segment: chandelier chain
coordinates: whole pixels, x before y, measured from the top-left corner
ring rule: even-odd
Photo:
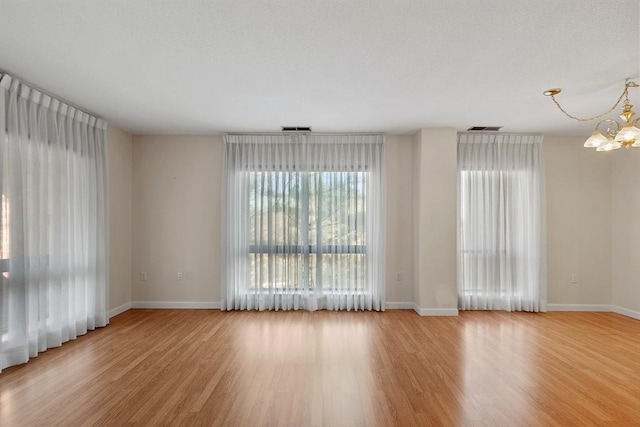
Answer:
[[[555,95],[550,95],[553,101],[560,110],[567,116],[572,119],[583,122],[591,121],[602,117],[610,113],[617,107],[624,97],[628,95],[628,88],[627,85],[620,96],[613,106],[610,109],[603,113],[592,117],[586,118],[580,118],[572,115],[562,108],[556,99],[555,100]]]

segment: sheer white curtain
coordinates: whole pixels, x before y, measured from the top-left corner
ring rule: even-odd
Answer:
[[[222,293],[222,309],[287,310],[291,309],[384,310],[385,223],[384,218],[383,135],[302,135],[226,135],[225,148],[226,201],[224,219]]]
[[[546,311],[546,291],[545,188],[542,136],[523,135],[460,133],[458,140],[459,211],[458,224],[458,293],[460,309],[476,309],[518,311]]]
[[[0,188],[2,195],[0,210],[0,369],[25,362],[48,348],[54,347],[107,323],[108,243],[106,208],[106,123],[35,90],[6,74],[0,81]]]

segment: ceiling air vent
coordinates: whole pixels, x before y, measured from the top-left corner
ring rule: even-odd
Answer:
[[[311,127],[290,126],[289,126],[281,126],[282,132],[311,132]]]
[[[498,131],[500,130],[502,126],[475,126],[468,128],[467,131]]]

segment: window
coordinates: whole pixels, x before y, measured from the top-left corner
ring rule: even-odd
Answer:
[[[519,260],[517,249],[510,241],[509,235],[520,235],[524,232],[522,224],[518,222],[516,201],[521,199],[518,193],[519,181],[527,178],[523,173],[512,171],[460,171],[460,241],[461,263],[463,269],[463,277],[469,278],[462,290],[463,294],[486,297],[494,294],[503,297],[509,294]],[[492,189],[488,192],[478,191],[478,186]]]
[[[517,311],[545,311],[546,300],[544,249],[544,174],[541,137],[524,135],[461,133],[459,137],[458,146],[459,210],[458,229],[458,301],[460,309],[477,309]]]
[[[222,309],[229,309],[357,309],[384,310],[384,237],[382,169],[383,159],[383,138],[379,135],[305,135],[227,135],[225,147],[225,234],[223,238]]]
[[[5,74],[0,81],[0,104],[6,107],[0,113],[0,168],[2,172],[0,179],[0,369],[26,362],[39,352],[76,338],[90,330],[107,324],[108,269],[106,167],[106,123],[98,119],[47,96]]]
[[[9,300],[8,291],[9,265],[9,259],[10,255],[9,250],[9,202],[6,196],[2,193],[0,203],[0,309],[2,313],[0,320],[0,341],[7,341],[8,337],[8,304]]]
[[[279,289],[314,289],[318,286],[328,289],[363,289],[366,275],[366,235],[364,226],[366,218],[365,172],[304,172],[300,173],[268,172],[262,173],[250,172],[249,177],[249,214],[250,288],[268,288],[271,284]]]

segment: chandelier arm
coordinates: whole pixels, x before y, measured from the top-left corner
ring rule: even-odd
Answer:
[[[580,118],[572,115],[560,106],[559,102],[555,99],[555,95],[551,93],[551,98],[558,108],[562,112],[568,117],[575,120],[585,122],[594,120],[602,117],[608,114],[614,110],[628,93],[628,86],[625,86],[625,88],[620,96],[613,106],[610,109],[603,113],[592,117],[586,118]]]

